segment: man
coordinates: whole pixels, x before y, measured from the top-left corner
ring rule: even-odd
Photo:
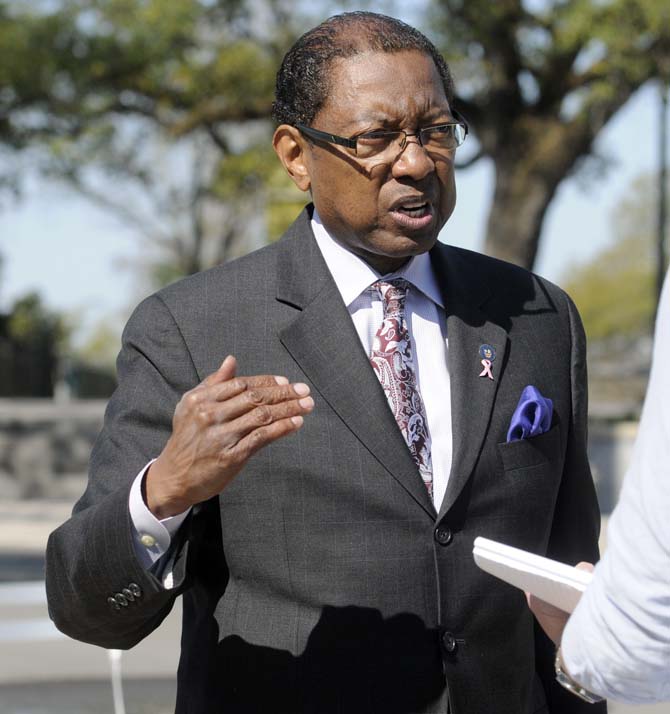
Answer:
[[[670,376],[666,365],[670,344],[670,284],[667,278],[659,305],[653,360],[648,389],[632,460],[624,482],[621,498],[612,515],[608,530],[608,548],[596,569],[593,581],[568,620],[567,615],[536,598],[530,598],[530,605],[550,637],[560,646],[557,660],[578,694],[584,692],[631,703],[670,702],[670,469],[670,421],[667,408],[667,399],[670,392]]]
[[[473,538],[482,534],[570,561],[597,558],[598,512],[585,451],[586,394],[583,334],[576,311],[561,290],[516,267],[436,242],[455,205],[454,158],[467,130],[453,108],[453,82],[443,59],[424,35],[396,20],[367,12],[333,17],[302,37],[286,56],[277,77],[275,151],[291,177],[313,200],[280,242],[235,262],[187,279],[147,299],[129,320],[119,361],[119,385],[92,456],[89,486],[69,521],[49,539],[47,580],[52,616],[63,632],[108,647],[130,647],[160,624],[179,593],[184,595],[184,618],[177,707],[178,712],[450,712],[459,713],[580,712],[582,704],[554,683],[552,644],[535,627],[521,594],[477,570],[471,556]],[[554,402],[552,428],[536,438],[505,444],[505,436],[520,393],[530,383]]]

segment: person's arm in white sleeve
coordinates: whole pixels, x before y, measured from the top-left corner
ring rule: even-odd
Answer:
[[[626,476],[620,500],[610,520],[607,549],[603,558],[596,568],[594,578],[566,625],[561,642],[562,659],[570,675],[587,689],[604,697],[631,703],[645,703],[670,700],[670,284],[666,278],[658,317],[651,376],[632,460]]]

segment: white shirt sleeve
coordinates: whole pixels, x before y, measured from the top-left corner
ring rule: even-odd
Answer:
[[[133,526],[133,543],[136,554],[145,569],[149,569],[152,565],[168,551],[172,538],[183,522],[190,511],[190,509],[180,514],[160,520],[153,515],[145,503],[142,494],[142,488],[144,476],[155,459],[147,464],[138,475],[132,484],[129,496],[129,507],[131,519]]]
[[[587,689],[604,697],[631,703],[645,703],[670,700],[670,283],[666,277],[657,323],[651,375],[632,459],[624,483],[620,500],[610,520],[606,552],[596,568],[594,578],[568,622],[562,638],[561,649],[564,662],[571,675]]]

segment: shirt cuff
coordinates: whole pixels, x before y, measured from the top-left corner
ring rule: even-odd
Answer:
[[[152,459],[139,473],[132,484],[129,496],[129,508],[133,529],[133,543],[136,555],[145,569],[149,569],[152,565],[168,551],[172,538],[188,515],[190,508],[180,514],[160,520],[153,515],[145,503],[142,494],[142,487],[145,476],[150,466],[156,459]]]

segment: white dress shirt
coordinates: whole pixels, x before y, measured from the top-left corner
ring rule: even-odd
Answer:
[[[447,359],[447,347],[446,316],[440,291],[427,253],[414,256],[400,271],[383,276],[385,280],[400,276],[411,284],[406,301],[406,317],[412,345],[417,384],[423,400],[431,439],[431,453],[433,476],[433,500],[437,511],[444,496],[451,466],[452,442],[450,386]],[[364,261],[330,237],[315,210],[311,224],[318,245],[352,319],[366,354],[370,354],[374,336],[383,320],[383,307],[378,291],[369,289],[371,285],[382,277]],[[189,512],[160,521],[147,508],[142,497],[142,480],[150,463],[137,476],[131,489],[129,503],[131,518],[136,530],[134,537],[135,551],[145,567],[149,567],[168,550],[172,537]]]
[[[610,520],[605,554],[596,567],[593,581],[582,597],[564,631],[561,644],[562,657],[569,673],[587,689],[604,697],[631,703],[645,703],[670,700],[670,281],[666,278],[658,316],[651,374],[635,446],[620,498]]]

